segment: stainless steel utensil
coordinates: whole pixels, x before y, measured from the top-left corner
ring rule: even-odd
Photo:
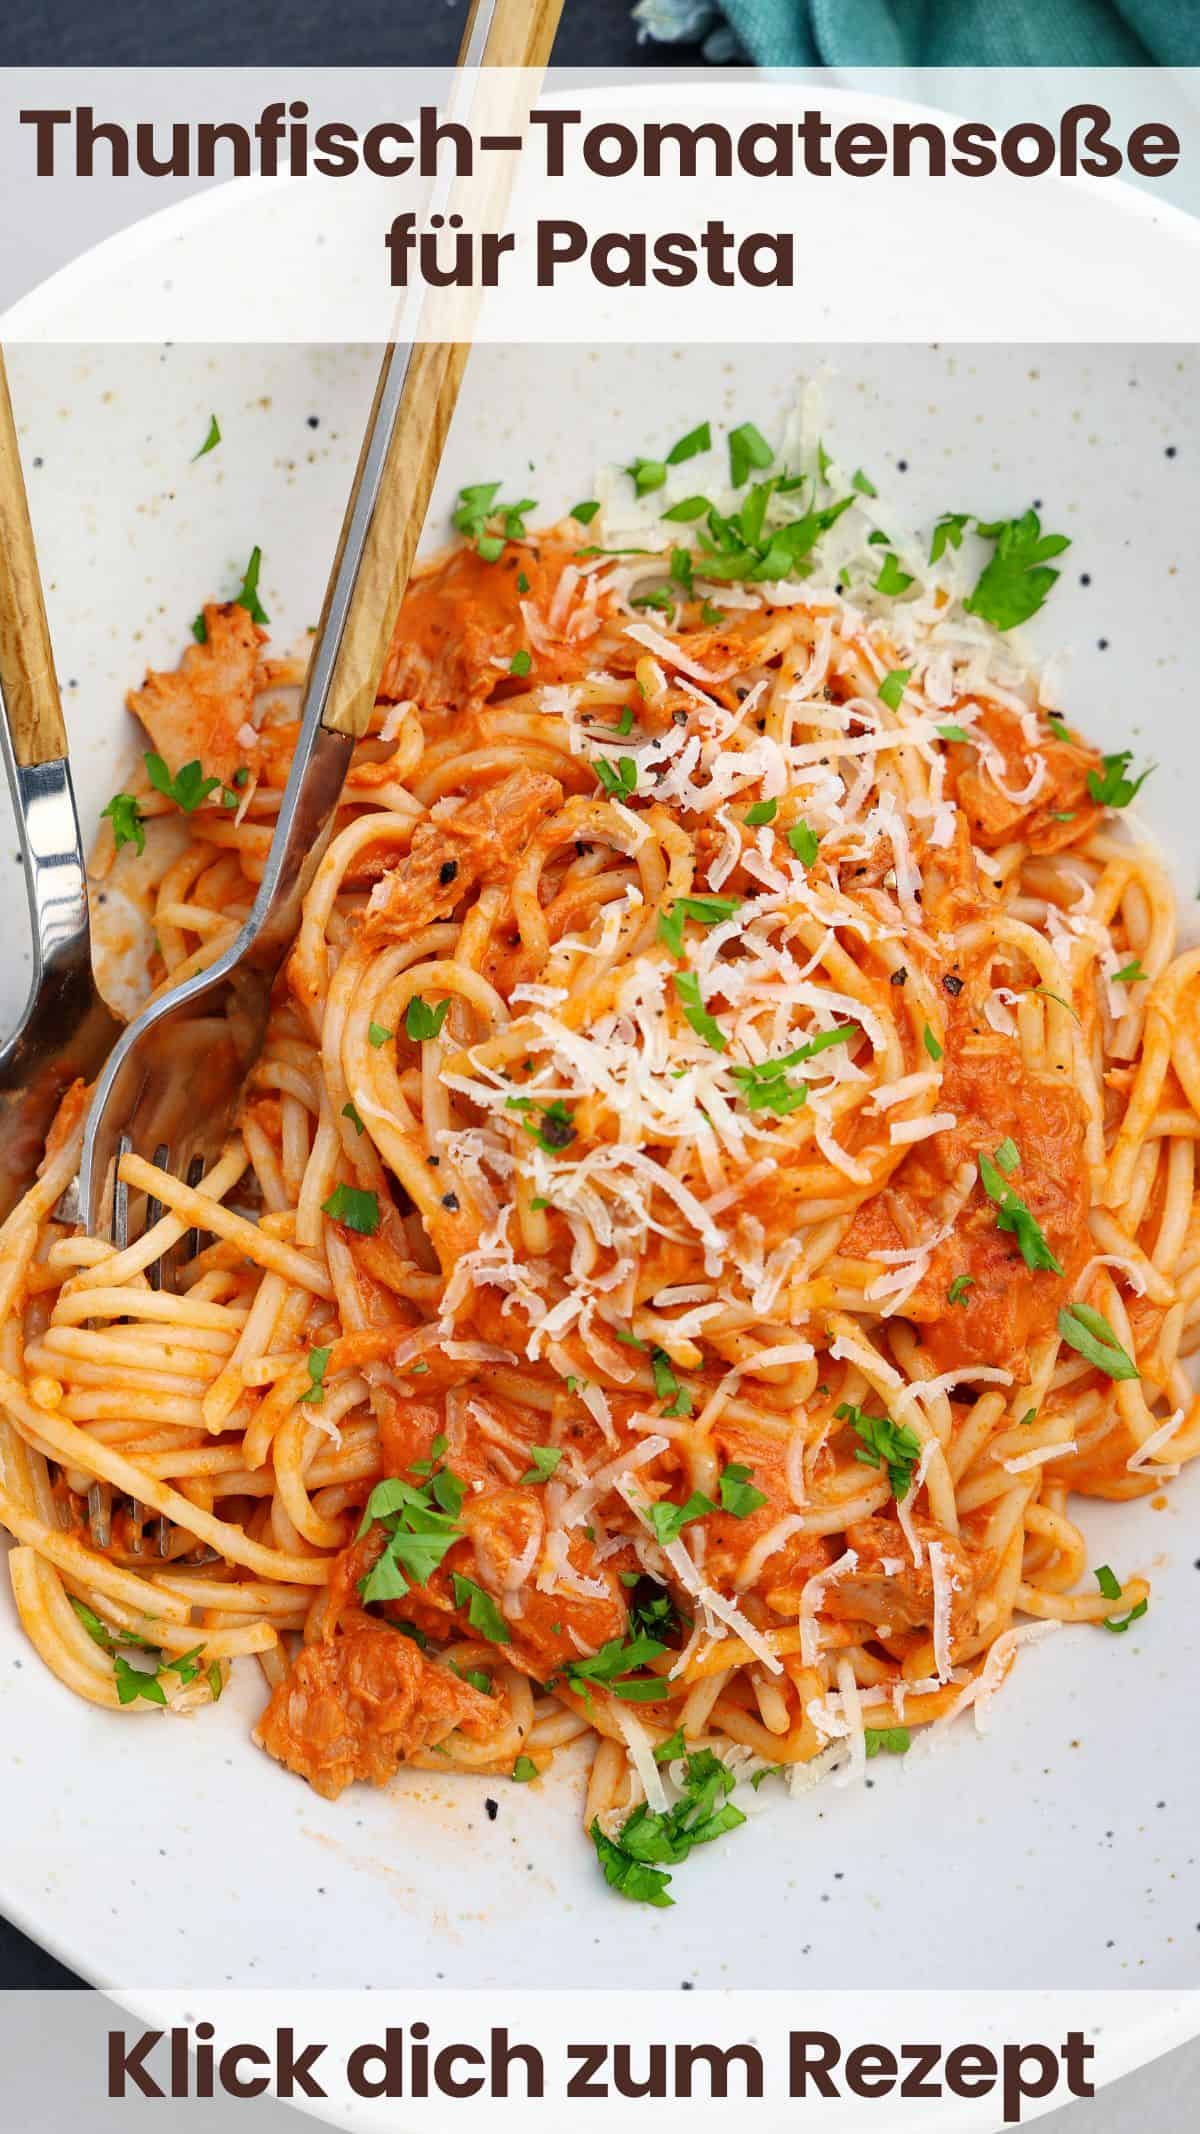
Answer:
[[[0,1047],[0,1219],[6,1216],[33,1180],[53,1115],[65,1090],[79,1077],[91,1081],[122,1029],[99,996],[93,978],[85,868],[62,713],[6,374],[0,357],[0,685],[5,713],[0,738],[19,827],[32,930],[33,974],[27,1003],[18,1030]]]
[[[465,343],[428,343],[387,349],[323,609],[304,695],[300,733],[264,877],[247,923],[232,946],[208,968],[148,1005],[117,1045],[96,1088],[86,1132],[76,1201],[70,1188],[60,1207],[98,1235],[105,1228],[121,1142],[140,1154],[166,1150],[160,1164],[181,1175],[214,1162],[227,1135],[247,1074],[261,1051],[274,979],[297,929],[303,897],[325,848],[356,738],[367,730],[468,353]],[[549,57],[562,0],[477,0],[460,55],[461,66],[541,67]]]

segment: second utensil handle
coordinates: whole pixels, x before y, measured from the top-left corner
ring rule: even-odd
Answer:
[[[4,362],[0,355],[0,687],[15,760],[22,769],[67,757],[67,735],[63,719],[15,425]]]

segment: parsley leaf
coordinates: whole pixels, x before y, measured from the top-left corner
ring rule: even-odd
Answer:
[[[512,1779],[519,1783],[528,1782],[538,1776],[538,1768],[531,1757],[525,1754],[520,1754],[515,1760],[511,1774]]]
[[[763,469],[770,465],[774,455],[771,447],[753,423],[744,423],[730,432],[727,440],[728,444],[731,485],[739,489],[745,482],[751,469]]]
[[[770,823],[774,820],[779,805],[776,798],[757,801],[747,810],[743,819],[747,826],[756,827]]]
[[[525,536],[524,513],[535,508],[535,500],[526,497],[511,506],[497,501],[500,482],[469,485],[460,490],[458,503],[452,517],[452,525],[472,544],[483,561],[494,564],[502,554],[507,540],[521,539]],[[489,530],[497,519],[502,523],[503,535]]]
[[[686,434],[675,443],[667,454],[667,464],[673,466],[678,465],[699,454],[710,449],[712,444],[710,424],[705,421]]]
[[[923,1034],[923,1042],[924,1048],[932,1061],[937,1062],[944,1057],[944,1048],[930,1026],[925,1024]]]
[[[1135,959],[1113,974],[1113,982],[1130,984],[1145,981],[1149,975],[1142,968],[1139,959]]]
[[[713,1512],[718,1509],[712,1500],[695,1490],[682,1506],[666,1500],[645,1504],[645,1516],[659,1544],[665,1547],[677,1539],[684,1525]]]
[[[709,1749],[687,1755],[684,1765],[683,1798],[665,1812],[653,1811],[642,1801],[623,1824],[616,1842],[605,1838],[596,1819],[590,1833],[608,1884],[625,1897],[664,1908],[675,1901],[667,1893],[670,1877],[658,1863],[673,1867],[685,1860],[695,1846],[709,1842],[744,1823],[747,1818],[726,1799],[735,1784],[734,1775]]]
[[[343,1106],[341,1116],[346,1118],[352,1125],[357,1135],[361,1136],[365,1129],[364,1124],[351,1100]]]
[[[727,1039],[714,1018],[704,1004],[700,989],[700,979],[694,971],[673,973],[674,986],[688,1024],[712,1049],[722,1053],[726,1048]]]
[[[415,1041],[435,1040],[440,1034],[448,1011],[449,1001],[444,999],[431,1008],[420,995],[414,995],[408,1003],[405,1020],[405,1030],[409,1038]]]
[[[663,486],[666,480],[666,462],[639,457],[624,469],[634,481],[636,493],[639,497],[652,492]]]
[[[1141,1375],[1135,1362],[1118,1342],[1112,1327],[1104,1316],[1089,1306],[1077,1303],[1059,1311],[1057,1322],[1059,1334],[1067,1344],[1114,1381],[1136,1379]]]
[[[914,581],[912,575],[905,572],[894,555],[890,551],[885,557],[877,578],[874,582],[875,589],[886,595],[898,596],[908,589]]]
[[[1051,1250],[1047,1238],[1030,1209],[985,1152],[980,1151],[978,1158],[980,1179],[986,1193],[998,1207],[997,1225],[1000,1230],[1014,1234],[1026,1265],[1033,1270],[1046,1270],[1062,1276],[1064,1269]]]
[[[786,840],[791,850],[805,868],[811,867],[817,856],[819,847],[818,836],[807,822],[803,820],[787,829]]]
[[[201,806],[207,797],[222,782],[216,777],[204,778],[199,758],[187,763],[173,777],[161,755],[151,751],[145,753],[143,759],[151,785],[161,794],[189,815]]]
[[[460,1608],[467,1606],[470,1626],[491,1642],[502,1644],[511,1643],[511,1634],[494,1600],[476,1583],[455,1572],[452,1576],[455,1605]]]
[[[682,499],[660,514],[663,520],[670,523],[689,523],[698,519],[713,508],[709,499],[702,495],[693,495]]]
[[[994,551],[963,608],[1004,632],[1028,620],[1040,609],[1060,574],[1049,566],[1049,559],[1062,553],[1072,544],[1066,535],[1042,535],[1038,514],[1032,507],[1020,517],[987,525],[977,522],[979,534],[995,542]]]
[[[222,437],[217,417],[214,413],[210,419],[210,425],[203,444],[192,457],[193,463],[213,450],[221,443]]]
[[[688,918],[708,928],[719,925],[732,916],[742,901],[734,896],[701,895],[678,897],[671,906],[660,911],[657,924],[657,936],[678,959],[683,956],[683,924]]]
[[[368,1040],[373,1048],[378,1049],[388,1042],[394,1037],[395,1033],[372,1020],[368,1026]]]
[[[134,842],[139,856],[145,851],[145,837],[142,819],[135,796],[124,792],[116,793],[101,812],[102,818],[111,820],[115,847],[118,851],[125,843]]]
[[[526,1116],[522,1121],[523,1128],[545,1152],[555,1153],[570,1145],[577,1133],[570,1111],[563,1100],[556,1099],[548,1103],[540,1103],[531,1098],[511,1097],[506,1100],[506,1108],[527,1113],[534,1112],[541,1114],[538,1121]]]
[[[874,498],[878,497],[878,491],[875,486],[861,469],[856,469],[851,478],[851,486],[858,493]]]
[[[651,1350],[651,1365],[656,1398],[672,1403],[664,1410],[669,1415],[685,1416],[691,1413],[693,1403],[690,1391],[682,1385],[675,1374],[670,1358],[664,1349],[657,1347]]]
[[[961,547],[966,527],[969,522],[970,513],[942,513],[935,525],[931,541],[929,560],[931,565],[939,561],[948,546],[957,550]]]
[[[999,1169],[1008,1177],[1019,1166],[1020,1160],[1019,1150],[1011,1136],[1007,1136],[994,1151],[994,1161]]]
[[[530,1455],[533,1465],[518,1478],[521,1484],[543,1483],[548,1480],[555,1472],[562,1458],[561,1448],[532,1445],[530,1449]]]
[[[897,711],[913,670],[900,668],[888,672],[880,683],[878,689],[878,697],[890,710]]]
[[[607,758],[595,758],[592,766],[599,783],[609,798],[621,798],[636,791],[638,778],[637,764],[633,758],[623,755],[615,765]]]
[[[599,500],[589,499],[575,504],[571,509],[568,515],[584,526],[590,524],[600,509]],[[528,585],[520,590],[527,591]]]
[[[261,549],[256,545],[253,549],[238,593],[234,596],[236,604],[244,608],[256,624],[267,625],[269,618],[259,599],[259,581],[262,559]]]
[[[959,1274],[952,1282],[947,1293],[947,1300],[950,1305],[966,1304],[966,1293],[969,1288],[975,1285],[975,1278],[965,1274]]]
[[[1131,749],[1102,757],[1103,776],[1093,769],[1088,771],[1087,784],[1089,795],[1098,804],[1115,809],[1122,809],[1130,804],[1155,767],[1150,764],[1136,779],[1130,779],[1127,774],[1132,758]]]
[[[523,677],[529,674],[532,663],[532,657],[529,649],[523,648],[513,654],[509,667],[509,672],[514,676]]]
[[[909,1426],[896,1424],[891,1417],[869,1415],[856,1405],[842,1402],[835,1410],[835,1419],[849,1422],[861,1442],[855,1454],[856,1460],[877,1469],[886,1464],[893,1496],[901,1502],[911,1487],[913,1471],[921,1455],[921,1442]]]
[[[377,1195],[372,1191],[361,1190],[340,1182],[322,1205],[322,1212],[345,1227],[360,1234],[370,1236],[376,1233],[380,1221]]]
[[[307,1366],[310,1383],[309,1388],[300,1397],[302,1404],[320,1405],[324,1400],[324,1378],[331,1350],[330,1346],[311,1349],[308,1357]]]
[[[958,743],[970,743],[972,736],[961,724],[954,722],[939,723],[936,729],[939,736],[945,740]]]
[[[879,1753],[897,1755],[904,1754],[912,1744],[908,1727],[894,1726],[882,1729],[868,1727],[864,1729],[867,1759],[871,1759]]]
[[[732,1463],[725,1467],[720,1477],[719,1488],[722,1509],[740,1519],[748,1516],[769,1501],[764,1493],[751,1485],[750,1478],[753,1470],[748,1465]]]
[[[114,1678],[119,1702],[123,1707],[141,1697],[162,1707],[166,1704],[166,1695],[159,1678],[159,1671],[148,1672],[133,1666],[119,1652],[114,1654]]]
[[[1113,1634],[1123,1634],[1133,1622],[1144,1616],[1148,1612],[1149,1599],[1143,1598],[1121,1619],[1110,1617],[1103,1619],[1104,1627]],[[1101,1594],[1108,1600],[1120,1600],[1123,1585],[1108,1565],[1098,1566],[1095,1574]]]

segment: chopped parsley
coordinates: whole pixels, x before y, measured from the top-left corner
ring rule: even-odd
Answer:
[[[188,815],[200,807],[210,794],[222,782],[216,777],[204,777],[199,758],[185,764],[172,776],[162,755],[149,751],[144,754],[144,763],[151,785],[161,794]]]
[[[151,1672],[135,1667],[118,1651],[113,1654],[114,1677],[119,1703],[123,1706],[141,1698],[161,1706],[167,1701],[161,1677],[170,1673],[176,1674],[180,1688],[190,1685],[200,1671],[200,1657],[204,1649],[202,1644],[173,1660],[161,1659],[159,1665]]]
[[[811,867],[817,856],[819,847],[819,838],[806,821],[802,820],[788,829],[786,836],[786,840],[791,850],[805,868]]]
[[[986,1152],[980,1151],[978,1158],[980,1179],[986,1193],[998,1208],[997,1224],[999,1229],[1015,1235],[1023,1260],[1031,1270],[1046,1270],[1062,1276],[1065,1270],[1052,1251],[1044,1232],[1029,1208]],[[996,1153],[1007,1152],[1011,1144],[1004,1142]]]
[[[685,1742],[682,1728],[677,1728],[673,1733],[656,1745],[653,1751],[654,1760],[660,1764],[668,1763],[682,1757],[685,1753]]]
[[[592,766],[598,781],[607,796],[611,798],[622,798],[637,790],[638,774],[636,761],[632,757],[622,756],[615,765],[607,758],[596,758]]]
[[[357,1536],[360,1540],[376,1521],[386,1530],[385,1547],[369,1572],[358,1582],[363,1603],[398,1599],[408,1592],[410,1583],[422,1586],[463,1533],[456,1520],[465,1492],[458,1479],[445,1470],[420,1487],[398,1477],[386,1479],[371,1491]]]
[[[322,1404],[325,1396],[324,1383],[325,1374],[331,1352],[331,1346],[311,1349],[307,1361],[307,1366],[310,1383],[308,1388],[300,1397],[302,1403],[317,1405]]]
[[[746,1517],[768,1502],[766,1495],[751,1484],[750,1478],[753,1471],[748,1465],[730,1462],[720,1475],[719,1490],[722,1510],[740,1519]]]
[[[519,1478],[520,1483],[525,1484],[544,1483],[554,1474],[562,1458],[561,1448],[532,1445],[530,1449],[530,1457],[533,1464]]]
[[[713,508],[709,499],[703,495],[695,494],[682,499],[660,514],[663,520],[670,523],[690,523],[701,517]]]
[[[498,1607],[490,1595],[476,1583],[456,1572],[451,1575],[456,1608],[467,1607],[470,1626],[491,1642],[506,1644],[511,1642],[511,1634]]]
[[[1104,1628],[1115,1634],[1122,1634],[1129,1628],[1130,1624],[1144,1616],[1148,1610],[1148,1599],[1143,1598],[1121,1619],[1110,1617],[1103,1619]],[[1098,1566],[1095,1574],[1102,1596],[1109,1600],[1120,1600],[1123,1585],[1108,1565]]]
[[[378,1049],[391,1040],[396,1033],[372,1020],[368,1026],[368,1040],[373,1048]]]
[[[856,470],[851,477],[851,486],[858,493],[874,498],[878,497],[878,490],[866,475],[861,468]]]
[[[1129,984],[1145,981],[1149,976],[1143,969],[1139,960],[1135,958],[1120,970],[1113,974],[1113,982]]]
[[[894,1726],[881,1729],[866,1727],[864,1731],[867,1758],[871,1759],[880,1753],[899,1755],[906,1753],[912,1743],[908,1727]]]
[[[243,577],[241,587],[235,596],[235,603],[247,611],[253,622],[259,625],[267,625],[269,618],[259,599],[259,582],[262,560],[262,550],[256,545],[253,549]]]
[[[415,1041],[435,1040],[440,1034],[448,1011],[449,1001],[444,999],[431,1008],[420,995],[414,995],[408,1003],[405,1019],[406,1036]]]
[[[1019,1166],[1020,1160],[1019,1150],[1011,1136],[1006,1136],[994,1151],[994,1161],[999,1169],[1008,1177]]]
[[[947,1302],[952,1305],[967,1303],[966,1291],[975,1284],[975,1278],[962,1274],[954,1278],[947,1292]]]
[[[1087,785],[1090,796],[1097,804],[1116,809],[1122,809],[1131,803],[1155,766],[1150,764],[1135,780],[1127,775],[1132,758],[1132,750],[1124,750],[1115,754],[1105,755],[1102,759],[1102,775],[1093,769],[1087,773]]]
[[[665,484],[667,471],[666,462],[639,457],[624,469],[634,482],[636,493],[639,497],[657,490]]]
[[[667,464],[671,466],[679,465],[711,448],[712,441],[710,424],[705,420],[687,433],[674,444],[667,455]]]
[[[1043,535],[1037,513],[1032,507],[1017,519],[976,524],[979,535],[996,543],[993,553],[963,607],[1004,632],[1028,620],[1041,608],[1060,573],[1048,567],[1051,560],[1072,545],[1067,535]]]
[[[944,1048],[937,1038],[930,1025],[925,1024],[923,1034],[923,1042],[924,1048],[932,1061],[938,1062],[944,1057]]]
[[[357,1135],[361,1136],[364,1131],[364,1124],[352,1100],[343,1106],[341,1116],[347,1119],[352,1125]]]
[[[700,989],[700,979],[694,971],[673,973],[673,983],[686,1019],[693,1030],[714,1050],[722,1052],[726,1049],[727,1039],[714,1018],[704,1004]]]
[[[374,1191],[362,1190],[340,1182],[322,1205],[322,1212],[345,1227],[360,1234],[370,1236],[376,1233],[380,1221],[378,1199]]]
[[[458,504],[452,516],[452,524],[472,544],[483,561],[493,563],[500,559],[507,541],[521,539],[525,536],[524,513],[535,508],[535,500],[525,497],[515,504],[507,505],[497,501],[500,482],[469,485],[460,490]],[[497,519],[502,527],[501,534],[492,530]]]
[[[716,1511],[717,1507],[712,1500],[700,1492],[694,1491],[682,1506],[666,1499],[644,1505],[645,1516],[659,1544],[665,1547],[677,1539],[684,1525]]]
[[[1104,1316],[1087,1305],[1077,1303],[1058,1311],[1057,1325],[1061,1338],[1087,1361],[1114,1381],[1132,1380],[1140,1376],[1137,1365],[1117,1340],[1114,1330]]]
[[[111,821],[115,846],[118,851],[127,843],[133,842],[139,855],[145,851],[145,837],[142,819],[135,796],[124,792],[116,793],[101,812],[102,818]]]
[[[671,906],[660,911],[657,924],[658,937],[678,959],[683,957],[683,923],[689,919],[709,928],[719,925],[732,916],[742,901],[734,896],[701,895],[678,897]]]
[[[522,1119],[523,1130],[546,1152],[555,1153],[568,1146],[577,1136],[571,1113],[564,1101],[559,1098],[543,1104],[529,1097],[509,1097],[506,1101],[506,1108],[528,1114],[535,1113],[541,1116],[536,1119],[528,1115]]]
[[[532,657],[528,649],[522,648],[514,653],[510,662],[509,669],[510,674],[519,677],[524,677],[531,671]]]
[[[897,668],[888,672],[879,684],[878,695],[881,701],[892,711],[898,711],[905,689],[911,677],[912,669]]]
[[[770,466],[774,456],[773,450],[754,423],[745,423],[732,430],[727,437],[731,485],[738,489],[745,483],[752,468],[760,470]]]
[[[886,595],[897,596],[906,591],[914,582],[913,577],[902,569],[896,557],[889,551],[884,559],[878,576],[874,582],[876,590]]]
[[[893,1497],[901,1502],[909,1491],[914,1469],[921,1456],[920,1440],[908,1425],[896,1425],[890,1416],[878,1417],[865,1413],[861,1407],[843,1402],[835,1410],[835,1419],[849,1422],[861,1442],[855,1453],[855,1460],[877,1469],[886,1464]]]
[[[942,513],[934,527],[931,542],[929,559],[931,566],[939,561],[948,547],[959,549],[962,544],[965,530],[969,522],[970,513]]]
[[[651,1363],[656,1399],[670,1403],[663,1412],[675,1416],[685,1416],[691,1413],[693,1404],[691,1392],[679,1382],[667,1352],[657,1347],[651,1351]]]
[[[569,515],[579,523],[586,526],[594,519],[600,509],[599,500],[589,499],[580,502],[571,507]],[[519,590],[528,592],[528,584]]]
[[[628,1702],[662,1701],[668,1694],[667,1686],[658,1677],[638,1675],[637,1671],[667,1652],[667,1646],[657,1637],[638,1632],[628,1641],[617,1636],[605,1642],[596,1653],[587,1658],[572,1659],[567,1670],[567,1680],[577,1693],[587,1698],[591,1684],[601,1684],[620,1700]]]
[[[615,1841],[605,1837],[596,1819],[589,1830],[607,1883],[625,1897],[661,1908],[674,1904],[667,1888],[672,1877],[663,1869],[681,1864],[694,1848],[740,1826],[747,1818],[727,1798],[735,1783],[734,1774],[708,1749],[685,1757],[683,1798],[667,1811],[652,1811],[643,1800],[628,1816]]]
[[[788,1080],[788,1069],[806,1062],[832,1046],[848,1041],[860,1034],[860,1025],[851,1022],[823,1032],[786,1055],[750,1066],[732,1066],[729,1073],[739,1083],[743,1100],[749,1110],[771,1110],[781,1117],[807,1102],[807,1084],[803,1081],[794,1084]]]
[[[710,626],[720,625],[726,619],[724,613],[718,609],[706,599],[703,603],[701,609],[701,620]]]
[[[939,736],[945,740],[957,743],[969,743],[972,738],[970,734],[961,724],[954,722],[946,722],[938,725],[936,729]]]
[[[626,705],[622,710],[617,725],[617,733],[623,737],[627,737],[632,730],[634,715],[632,706]]]
[[[210,425],[203,443],[197,452],[191,456],[193,463],[215,449],[222,442],[222,434],[215,412],[210,418]]]
[[[778,807],[778,799],[772,798],[753,803],[746,813],[743,819],[747,826],[756,827],[771,823],[775,818]]]
[[[520,1783],[528,1782],[538,1776],[538,1768],[531,1757],[525,1754],[521,1754],[516,1759],[512,1769],[511,1776],[514,1781]]]

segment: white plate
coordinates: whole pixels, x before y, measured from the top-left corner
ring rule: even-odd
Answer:
[[[728,1985],[1159,1986],[1200,1984],[1194,1837],[1200,1742],[1191,1687],[1200,1655],[1200,1474],[1176,1483],[1167,1506],[1084,1507],[1095,1560],[1153,1575],[1153,1608],[1124,1638],[1070,1631],[1023,1656],[982,1742],[965,1728],[943,1755],[911,1769],[881,1759],[867,1789],[777,1801],[748,1828],[686,1865],[669,1913],[624,1904],[602,1887],[566,1773],[531,1788],[500,1784],[495,1822],[483,1810],[486,1787],[419,1776],[328,1804],[254,1750],[246,1737],[262,1692],[248,1666],[220,1707],[188,1722],[117,1723],[74,1700],[41,1669],[0,1594],[0,1905],[93,1980],[179,1984]],[[262,592],[279,642],[314,620],[376,361],[369,351],[203,350],[14,351],[11,364],[83,808],[90,827],[134,741],[120,698],[146,662],[173,663],[202,596],[233,590],[252,544],[263,546]],[[1200,867],[1195,833],[1200,606],[1195,557],[1198,362],[1190,351],[806,349],[805,373],[830,365],[828,434],[845,460],[872,472],[895,530],[953,508],[1005,515],[1040,498],[1046,526],[1074,536],[1039,636],[1074,655],[1062,692],[1068,713],[1103,743],[1158,758],[1144,814],[1170,847],[1189,919]],[[495,351],[473,357],[430,527],[440,538],[452,492],[465,480],[501,477],[554,513],[588,491],[595,462],[661,446],[703,417],[777,427],[796,387],[797,360],[783,350]],[[1,846],[12,910],[0,959],[9,1011],[22,992],[20,884],[13,839]],[[215,410],[225,438],[218,452],[191,464]],[[1139,2018],[1130,1997],[1130,2061]]]

